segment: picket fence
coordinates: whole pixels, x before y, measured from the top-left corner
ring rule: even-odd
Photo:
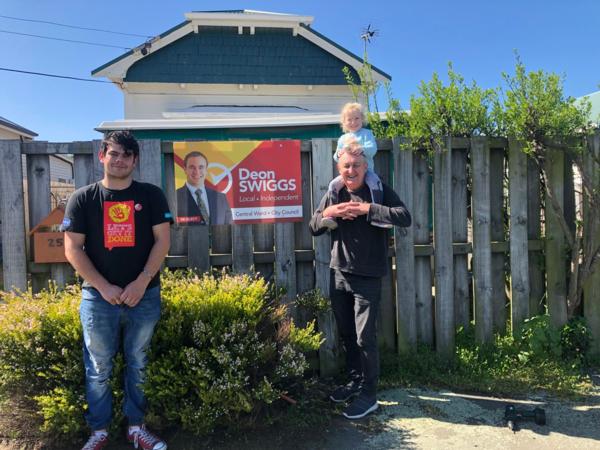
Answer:
[[[413,216],[413,226],[390,232],[389,272],[383,281],[379,334],[381,345],[402,352],[414,349],[420,343],[431,345],[444,356],[453,353],[455,330],[474,321],[477,340],[491,342],[494,332],[516,329],[527,318],[547,310],[555,324],[562,325],[567,319],[566,298],[567,272],[564,237],[556,220],[542,210],[539,168],[523,153],[520,142],[499,138],[447,138],[443,144],[448,151],[432,153],[405,150],[405,138],[378,141],[375,170],[385,182],[393,186]],[[330,235],[311,237],[307,223],[334,173],[332,154],[335,142],[329,138],[301,142],[301,163],[304,218],[297,223],[223,225],[207,227],[171,226],[171,248],[165,264],[170,268],[194,267],[200,272],[227,267],[236,272],[256,272],[286,289],[285,301],[290,302],[299,294],[317,288],[327,294],[329,282]],[[28,202],[29,224],[36,224],[50,212],[49,154],[73,154],[76,188],[101,179],[103,170],[96,156],[101,141],[63,143],[0,141],[0,179],[4,289],[26,289],[29,278],[35,290],[52,278],[62,285],[71,276],[67,264],[34,264],[27,256],[24,201]],[[142,140],[135,178],[164,187],[171,209],[176,211],[173,142]],[[549,183],[557,199],[575,221],[574,175],[563,151],[552,153]],[[326,339],[319,354],[321,373],[334,373],[340,362],[340,349],[331,312],[318,314],[318,324]],[[600,297],[587,288],[584,309],[596,341],[600,341]],[[28,199],[24,199],[21,154],[27,158]],[[588,144],[599,155],[599,133]],[[597,275],[591,285],[600,287]]]

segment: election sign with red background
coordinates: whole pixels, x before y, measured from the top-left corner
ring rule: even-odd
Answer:
[[[205,155],[208,160],[208,168],[205,183],[207,187],[217,190],[225,194],[232,211],[233,223],[266,223],[302,220],[302,193],[300,151],[300,140],[283,140],[281,141],[229,141],[207,142],[174,142],[176,188],[183,186],[187,180],[184,170],[184,158],[189,152],[198,151]]]

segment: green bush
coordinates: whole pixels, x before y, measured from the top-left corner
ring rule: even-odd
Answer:
[[[149,400],[149,420],[156,426],[179,426],[197,433],[209,432],[217,426],[232,427],[251,422],[284,394],[301,392],[306,383],[303,377],[307,365],[304,352],[317,350],[321,342],[320,335],[314,331],[314,323],[300,329],[287,319],[285,308],[279,305],[276,291],[261,279],[247,276],[197,277],[191,272],[163,274],[163,314],[154,336],[144,388]],[[43,421],[42,429],[51,435],[75,435],[85,429],[83,414],[85,408],[81,334],[78,310],[80,290],[77,286],[61,292],[51,291],[33,296],[27,293],[19,295],[4,294],[4,303],[0,303],[0,395],[19,396],[35,401]],[[112,382],[115,404],[115,427],[121,419],[123,361],[120,354],[116,359]]]

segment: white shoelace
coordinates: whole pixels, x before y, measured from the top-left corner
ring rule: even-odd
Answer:
[[[134,432],[134,447],[137,449],[141,440],[144,446],[145,444],[147,447],[142,446],[143,449],[148,448],[155,450],[160,450],[160,449],[164,448],[164,444],[159,447],[155,449],[155,445],[159,443],[163,444],[160,439],[149,431],[143,426],[140,429]]]
[[[82,450],[93,450],[98,443],[103,440],[106,436],[106,434],[102,433],[94,433],[89,439],[85,445]]]

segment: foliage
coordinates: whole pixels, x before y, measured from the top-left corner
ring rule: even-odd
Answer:
[[[463,77],[454,71],[449,63],[448,72],[449,85],[445,85],[435,72],[429,82],[422,82],[419,88],[420,97],[411,96],[410,107],[411,107],[409,136],[415,144],[429,148],[434,144],[441,145],[441,140],[445,136],[465,137],[494,134],[497,127],[492,118],[492,112],[497,106],[497,96],[495,91],[491,89],[482,89],[473,81],[471,85],[466,84]]]
[[[359,80],[355,80],[348,66],[343,68],[344,75],[353,95],[355,101],[365,103],[367,109],[366,114],[367,123],[377,138],[392,138],[396,136],[404,136],[408,134],[409,124],[409,116],[407,112],[402,110],[399,101],[393,97],[390,83],[385,83],[384,86],[388,103],[388,107],[385,113],[385,119],[382,120],[376,100],[377,94],[380,87],[379,83],[374,80],[372,69],[365,52],[365,62],[358,71]]]
[[[563,77],[553,73],[547,73],[541,70],[528,72],[517,54],[514,75],[503,73],[505,83],[503,109],[499,119],[504,134],[524,141],[526,145],[526,150],[531,153],[542,151],[543,142],[550,138],[562,138],[580,134],[589,127],[589,118],[591,105],[585,101],[579,104],[571,97],[565,97],[563,90]]]
[[[295,304],[297,307],[304,308],[310,312],[314,315],[319,313],[328,311],[331,309],[330,300],[325,296],[322,293],[319,288],[315,288],[298,295],[295,300]]]
[[[427,384],[462,390],[482,392],[493,392],[497,395],[527,394],[534,390],[544,390],[560,396],[569,396],[586,393],[591,384],[584,371],[586,364],[584,353],[589,343],[589,331],[580,319],[570,322],[559,330],[552,326],[548,315],[534,317],[524,324],[519,337],[496,335],[492,345],[477,345],[472,327],[466,330],[461,328],[457,334],[454,359],[449,361],[441,357],[430,348],[422,346],[414,353],[398,356],[386,355],[382,361],[382,382],[384,386],[396,385]]]
[[[163,274],[163,316],[157,327],[149,359],[145,387],[150,405],[149,420],[156,426],[176,425],[201,434],[219,426],[234,428],[252,422],[278,405],[282,394],[304,393],[308,380],[303,379],[307,363],[303,352],[316,350],[320,345],[322,336],[314,331],[314,323],[300,329],[286,317],[286,311],[271,294],[277,292],[261,279],[247,276],[197,277],[191,272]],[[5,303],[0,303],[0,393],[5,397],[23,396],[36,402],[43,421],[42,429],[52,435],[75,435],[85,429],[83,414],[85,407],[80,325],[78,311],[80,292],[75,286],[61,292],[52,291],[33,296],[27,292],[20,295],[4,294]],[[119,355],[116,359],[111,385],[115,396],[115,428],[121,419],[123,358]]]

